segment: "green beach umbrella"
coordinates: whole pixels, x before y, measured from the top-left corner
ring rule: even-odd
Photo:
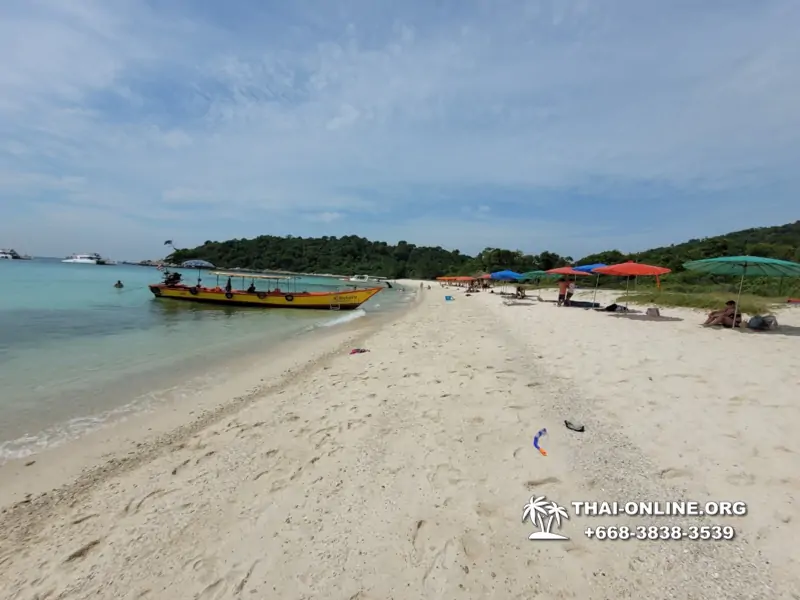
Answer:
[[[747,276],[776,277],[800,277],[800,264],[783,260],[753,256],[733,256],[699,260],[688,262],[683,265],[687,270],[722,276],[741,276],[733,323],[735,325],[739,302],[741,296],[744,279]]]
[[[538,279],[545,277],[555,277],[557,276],[542,270],[535,270],[521,274],[521,279],[526,280]]]
[[[521,274],[521,280],[531,280],[539,278],[545,275],[545,271],[541,271],[533,270],[535,271],[526,272]]]
[[[556,277],[556,276],[545,271],[541,270],[536,270],[524,273],[520,276],[522,281],[533,280],[539,280],[543,278],[547,278]],[[537,284],[537,289],[538,289],[540,284]]]

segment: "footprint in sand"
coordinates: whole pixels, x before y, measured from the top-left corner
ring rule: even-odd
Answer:
[[[433,485],[441,485],[446,482],[452,485],[460,483],[463,479],[459,477],[462,473],[448,464],[440,464],[435,467],[432,472],[429,472],[426,476],[429,482]]]
[[[413,529],[411,537],[411,544],[416,554],[420,556],[424,554],[428,544],[432,535],[432,531],[435,527],[435,525],[426,520],[421,519],[416,522]]]
[[[221,578],[206,586],[197,596],[197,600],[217,600],[224,597],[224,580]]]
[[[531,491],[554,485],[562,483],[560,479],[556,477],[547,477],[542,479],[530,480],[524,483],[527,490]]]
[[[64,561],[64,563],[68,563],[85,558],[92,550],[102,542],[102,538],[98,538],[87,543],[82,546],[71,553]]]
[[[434,598],[441,599],[454,597],[460,583],[462,585],[465,578],[465,571],[459,566],[459,553],[455,543],[452,539],[446,541],[442,547],[438,550],[428,564],[422,579],[422,585],[428,598]]]
[[[664,468],[659,473],[659,477],[662,479],[675,479],[685,477],[692,477],[692,472],[686,469],[676,468]]]
[[[144,504],[148,501],[174,492],[176,490],[170,490],[158,489],[148,493],[141,497],[136,497],[130,500],[124,509],[124,514],[135,514],[139,512]]]
[[[213,450],[207,452],[198,458],[196,459],[195,464],[200,464],[200,462],[212,456],[217,452]]]
[[[469,560],[474,562],[482,557],[486,553],[487,549],[485,545],[478,534],[469,531],[460,537],[460,542],[463,553]]]
[[[740,486],[753,486],[756,482],[756,477],[751,474],[741,472],[727,476],[726,479],[727,482],[733,485]]]
[[[90,515],[86,515],[79,517],[75,518],[71,523],[72,525],[76,525],[84,522],[93,518],[95,518],[99,516],[98,514],[88,514]],[[0,564],[2,564],[1,561]]]

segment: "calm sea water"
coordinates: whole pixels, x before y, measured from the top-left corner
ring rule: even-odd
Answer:
[[[187,399],[216,377],[215,365],[259,346],[272,347],[289,337],[303,335],[374,313],[400,309],[411,297],[397,286],[380,293],[356,311],[344,312],[247,309],[155,300],[146,285],[160,280],[161,274],[152,267],[63,264],[57,259],[39,259],[31,261],[0,261],[0,277],[5,291],[0,298],[0,463],[77,436],[110,420],[162,401]],[[298,289],[314,291],[338,289],[345,284],[331,278],[305,277],[297,281]],[[186,282],[196,281],[197,271],[182,270]],[[204,283],[211,284],[217,279],[204,273]],[[123,290],[112,287],[117,280],[124,281]]]

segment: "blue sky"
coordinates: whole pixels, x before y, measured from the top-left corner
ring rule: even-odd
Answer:
[[[547,249],[576,257],[610,247],[630,251],[748,227],[783,223],[800,219],[800,3],[795,0],[537,0],[412,0],[391,3],[379,0],[176,0],[5,0],[0,7],[0,245],[43,256],[95,251],[117,258],[148,258],[163,255],[163,239],[174,239],[177,246],[264,234],[313,236],[355,234],[391,242],[401,239],[475,252],[488,245],[537,252]]]

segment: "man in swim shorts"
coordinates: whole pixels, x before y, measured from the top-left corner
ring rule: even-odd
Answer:
[[[558,289],[559,289],[557,306],[561,306],[564,304],[569,285],[569,282],[563,277],[558,280]]]
[[[568,284],[565,300],[564,304],[567,306],[571,306],[571,300],[575,292],[576,286],[575,281],[569,281]]]

